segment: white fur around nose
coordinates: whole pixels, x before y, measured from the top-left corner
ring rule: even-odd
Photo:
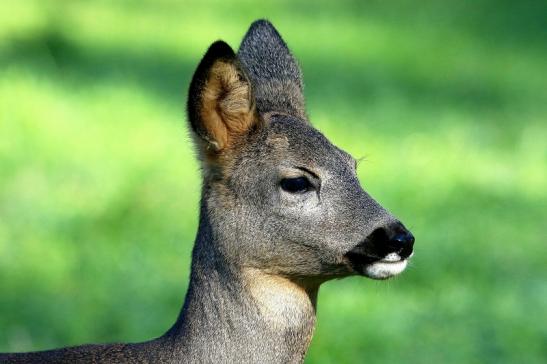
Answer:
[[[407,265],[407,260],[401,260],[393,262],[388,262],[384,260],[368,265],[366,268],[366,275],[372,278],[379,279],[385,279],[399,274],[403,272]]]

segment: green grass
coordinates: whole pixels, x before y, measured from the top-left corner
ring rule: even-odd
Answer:
[[[417,237],[415,259],[401,278],[383,283],[357,278],[327,283],[319,292],[318,325],[307,359],[308,363],[544,363],[547,359],[547,263],[545,246],[547,214],[547,65],[547,6],[538,2],[481,1],[459,2],[239,1],[53,1],[7,0],[0,5],[0,351],[26,351],[91,342],[140,341],[159,335],[176,319],[188,281],[190,251],[196,230],[200,180],[183,113],[186,88],[194,68],[210,42],[222,37],[236,47],[251,21],[266,16],[277,26],[303,65],[310,120],[337,144],[357,157],[365,157],[359,172],[363,186],[410,227]]]

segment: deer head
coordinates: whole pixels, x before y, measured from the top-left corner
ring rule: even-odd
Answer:
[[[358,180],[355,159],[332,143],[313,127],[306,116],[300,68],[275,28],[268,21],[256,21],[243,39],[238,55],[225,43],[220,40],[212,44],[199,65],[191,83],[188,102],[188,116],[203,170],[203,200],[202,217],[207,218],[216,246],[202,248],[214,250],[215,254],[235,269],[247,267],[305,282],[322,282],[328,279],[358,274],[377,279],[389,278],[403,271],[412,252],[414,237],[399,221],[363,190]]]

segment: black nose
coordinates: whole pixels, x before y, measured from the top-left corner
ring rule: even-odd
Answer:
[[[409,257],[412,253],[415,239],[411,232],[406,229],[401,223],[397,223],[393,225],[386,228],[389,239],[386,243],[389,248],[394,252],[399,254],[403,259]]]
[[[372,249],[375,250],[378,255],[384,256],[391,253],[397,253],[404,259],[408,258],[412,253],[415,239],[411,232],[406,229],[400,222],[395,222],[376,229],[368,238]]]
[[[391,244],[395,247],[402,247],[407,246],[412,247],[414,243],[414,237],[409,231],[405,231],[407,232],[396,234],[391,240]]]

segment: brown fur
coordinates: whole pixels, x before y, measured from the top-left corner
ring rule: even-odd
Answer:
[[[224,61],[217,61],[210,70],[202,95],[201,116],[204,126],[210,137],[209,141],[217,153],[229,147],[237,137],[246,133],[258,120],[251,95],[251,89],[250,85],[241,72],[239,72],[235,64]]]

